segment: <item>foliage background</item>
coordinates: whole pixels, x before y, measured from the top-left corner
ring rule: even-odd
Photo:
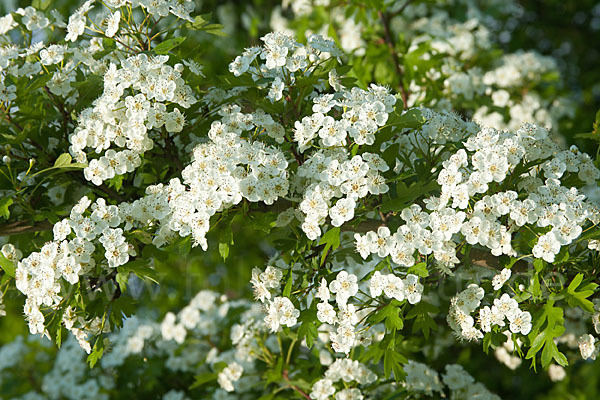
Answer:
[[[558,59],[565,87],[577,104],[576,117],[563,122],[560,131],[570,143],[576,144],[585,151],[595,150],[591,143],[575,138],[575,134],[591,131],[591,125],[600,104],[600,4],[593,0],[520,0],[524,13],[502,19],[500,46],[509,51],[533,49]],[[235,245],[230,246],[230,255],[225,263],[218,252],[219,237],[228,233],[218,228],[209,235],[209,251],[183,249],[167,254],[156,266],[161,286],[145,287],[136,301],[138,306],[147,305],[150,311],[158,315],[182,308],[200,288],[224,291],[233,298],[250,295],[248,284],[252,267],[263,264],[274,251],[272,244],[260,231],[238,222],[232,228]],[[479,381],[483,382],[490,390],[507,399],[600,399],[600,370],[596,363],[581,361],[570,367],[566,380],[554,385],[543,372],[535,374],[525,362],[514,372],[497,362],[491,353],[488,357],[480,351],[480,344],[469,346],[454,347],[455,351],[444,354],[431,366],[440,370],[447,363],[460,363]],[[219,0],[197,0],[197,10],[213,13],[213,19],[224,25],[228,36],[224,38],[206,35],[198,38],[198,42],[186,41],[183,46],[201,45],[186,50],[200,52],[205,74],[209,76],[222,74],[231,60],[245,48],[258,43],[261,36],[270,30],[270,11],[282,3],[274,0],[245,0],[224,2]],[[0,318],[0,345],[12,341],[16,335],[27,335],[27,327],[21,316],[22,298],[12,295],[4,298],[8,316]],[[55,0],[51,5],[66,16],[81,3],[77,0]],[[4,0],[0,5],[0,14],[30,5],[30,1]],[[35,379],[44,374],[43,367],[34,360],[29,360],[22,368]],[[50,237],[47,231],[34,240],[40,244]],[[485,1],[479,1],[481,9],[486,10]],[[262,237],[260,244],[255,242],[256,237]],[[455,292],[448,288],[448,295]]]

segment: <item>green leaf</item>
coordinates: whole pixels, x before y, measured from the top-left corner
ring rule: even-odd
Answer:
[[[213,35],[224,37],[228,35],[223,31],[224,26],[220,24],[211,24],[205,26],[201,28],[201,30]]]
[[[426,262],[422,262],[414,265],[408,269],[407,273],[416,275],[422,278],[425,278],[429,276],[429,273],[427,268],[427,264]]]
[[[96,60],[99,60],[103,58],[114,51],[116,48],[116,43],[114,39],[110,38],[103,38],[102,43],[103,50],[102,48],[102,50],[95,53],[94,53],[92,57]]]
[[[598,285],[591,282],[581,288],[581,290],[577,291],[583,281],[584,275],[580,272],[570,283],[565,294],[566,302],[572,307],[577,307],[577,306],[590,313],[594,313],[594,304],[587,298],[593,295]]]
[[[173,49],[179,46],[184,42],[186,38],[182,36],[178,37],[167,40],[157,45],[153,50],[156,54],[162,55],[167,54]]]
[[[391,211],[400,211],[410,204],[414,203],[414,200],[433,191],[438,189],[439,185],[436,181],[424,182],[418,182],[413,183],[409,188],[403,182],[399,182],[397,192],[398,192],[398,196],[387,201],[382,204],[381,211],[384,213]]]
[[[298,330],[298,339],[306,338],[307,347],[311,348],[315,340],[318,336],[318,331],[315,323],[316,317],[316,310],[312,309],[308,309],[310,310],[303,311],[299,319],[302,323]]]
[[[493,332],[490,332],[486,333],[483,339],[483,349],[486,354],[487,354],[491,346],[493,350],[494,349],[501,345],[506,339],[505,335],[501,333],[491,331]]]
[[[177,248],[180,255],[185,257],[186,256],[190,253],[192,247],[191,244],[191,238],[188,236],[179,241]]]
[[[92,369],[101,358],[103,354],[104,348],[104,342],[101,335],[96,340],[93,348],[91,353],[88,355],[87,360],[89,365]]]
[[[115,278],[118,285],[122,292],[126,290],[128,282],[129,273],[131,272],[127,271],[125,272],[121,271],[118,271],[116,276]]]
[[[194,18],[194,22],[190,22],[189,26],[194,29],[200,29],[206,25],[208,24],[211,19],[212,15],[212,13],[209,13],[205,14],[198,15]]]
[[[387,331],[394,332],[403,328],[404,324],[402,317],[400,315],[400,309],[395,302],[391,302],[380,310],[374,313],[369,316],[369,320],[374,323],[378,323],[383,321]]]
[[[152,242],[152,235],[149,233],[145,231],[138,229],[137,229],[132,232],[132,234],[136,239],[145,244],[151,244]]]
[[[1,253],[0,254],[0,267],[4,270],[6,274],[12,277],[15,277],[15,272],[16,268],[13,262],[9,260]]]
[[[396,107],[396,111],[391,114],[385,126],[393,126],[402,129],[417,129],[421,128],[426,121],[419,109],[414,108],[402,113],[402,108],[397,106]]]
[[[155,270],[147,266],[148,261],[139,259],[129,262],[117,268],[118,274],[120,273],[124,274],[133,273],[141,279],[145,280],[149,280],[159,285],[158,276]]]
[[[71,164],[72,159],[71,155],[67,153],[62,153],[56,160],[53,166],[55,168],[59,168]]]
[[[188,388],[190,389],[194,389],[199,387],[205,384],[215,380],[218,378],[218,374],[213,372],[209,372],[205,373],[199,374],[194,377],[194,383]]]
[[[571,294],[574,294],[576,289],[577,289],[583,280],[583,275],[584,274],[580,273],[576,275],[576,276],[571,282],[568,287],[567,291]]]
[[[291,270],[290,268],[288,280],[283,290],[282,295],[289,298],[291,292],[293,280],[293,275]]]
[[[384,356],[384,375],[387,379],[391,377],[391,372],[395,373],[394,374],[394,379],[399,382],[405,375],[402,366],[403,363],[407,363],[409,361],[401,354],[393,349],[386,349]]]
[[[46,10],[52,3],[52,0],[33,0],[31,4],[35,9],[42,11]]]
[[[405,319],[409,320],[415,318],[412,329],[413,333],[418,333],[416,332],[421,331],[426,339],[428,339],[429,335],[432,330],[437,330],[438,326],[433,318],[430,314],[434,314],[440,311],[436,306],[431,304],[424,301],[422,301],[415,305],[414,305],[406,315]]]
[[[544,260],[538,258],[533,261],[533,265],[537,273],[539,273],[543,270],[546,263]]]
[[[229,252],[229,247],[228,243],[224,242],[220,242],[222,243],[219,243],[219,253],[223,260],[224,261],[228,258]]]
[[[9,208],[13,203],[13,199],[10,197],[3,197],[0,201],[0,216],[4,217],[4,218],[8,219],[10,215],[10,211]]]
[[[27,93],[31,93],[32,92],[43,87],[52,79],[53,75],[52,73],[46,73],[31,81],[31,82],[26,88]]]
[[[340,227],[332,227],[323,235],[319,242],[319,245],[325,245],[324,250],[323,248],[320,264],[323,265],[328,252],[330,248],[333,252],[339,247],[340,243]]]
[[[222,258],[225,262],[228,257],[230,252],[230,245],[234,245],[233,234],[230,224],[224,231],[221,235],[219,245],[219,253]]]
[[[561,335],[565,332],[564,323],[564,312],[562,308],[558,307],[554,307],[554,300],[549,300],[543,307],[539,314],[534,319],[535,323],[530,334],[528,335],[531,345],[525,358],[532,359],[532,363],[535,369],[535,356],[542,349],[542,367],[546,368],[553,359],[560,365],[565,366],[568,364],[566,357],[558,349],[553,340]],[[545,328],[540,332],[541,327],[545,324]]]

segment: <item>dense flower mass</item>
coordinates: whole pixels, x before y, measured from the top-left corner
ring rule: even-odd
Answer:
[[[500,22],[520,7],[510,2],[498,12],[498,21],[468,1],[458,0],[455,7],[433,2],[391,2],[285,1],[269,15],[272,33],[256,20],[265,10],[246,8],[238,25],[230,17],[239,5],[220,5],[216,17],[200,11],[191,0],[87,0],[65,18],[42,0],[0,18],[0,99],[3,156],[0,171],[0,316],[16,333],[24,316],[30,333],[0,347],[0,392],[19,399],[58,398],[266,399],[287,398],[351,400],[390,398],[499,399],[501,379],[485,379],[488,372],[519,369],[526,359],[562,391],[581,360],[595,361],[599,353],[600,315],[597,275],[600,264],[600,174],[598,158],[562,141],[560,129],[575,109],[559,81],[558,61],[531,50],[503,53],[495,38]],[[591,132],[576,138],[597,140],[600,114]],[[212,18],[231,22],[231,27],[210,23]],[[235,42],[236,29],[244,29],[243,42]]]

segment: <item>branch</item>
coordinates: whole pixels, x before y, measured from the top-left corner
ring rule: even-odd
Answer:
[[[473,265],[486,268],[499,270],[503,268],[500,262],[500,258],[495,256],[487,249],[471,247],[468,257],[461,260],[462,264]],[[343,232],[348,232],[365,233],[371,231],[376,232],[379,227],[386,226],[385,222],[375,219],[367,219],[357,223],[351,221],[343,224],[339,229]],[[248,212],[280,212],[295,205],[291,201],[283,199],[277,201],[270,206],[264,204],[251,208]],[[512,267],[512,271],[526,271],[530,263],[524,260],[519,260]],[[316,252],[321,251],[317,249]]]
[[[390,19],[396,16],[401,14],[413,0],[407,0],[405,4],[404,4],[396,11],[390,14]]]
[[[167,137],[163,140],[165,140],[165,149],[169,156],[173,158],[173,160],[175,163],[179,173],[183,172],[184,167],[183,166],[176,150],[174,144],[172,137],[168,136],[167,132]]]
[[[0,236],[7,236],[26,233],[37,232],[50,230],[54,227],[50,222],[46,221],[35,222],[29,221],[16,221],[0,225]]]
[[[126,201],[126,199],[118,193],[107,186],[104,183],[98,186],[88,181],[82,176],[76,172],[70,172],[69,174],[79,181],[87,186],[91,187],[93,189],[97,189],[103,192],[108,195],[112,198],[122,202]]]
[[[308,400],[311,400],[311,398],[308,394],[298,387],[292,384],[291,383],[288,376],[288,371],[289,370],[285,369],[282,375],[285,381],[288,382],[290,388],[297,392],[303,397]]]
[[[495,256],[488,251],[490,250],[472,247],[471,248],[468,257],[462,261],[466,264],[470,264],[481,267],[500,270],[504,268],[500,263],[500,258]],[[510,268],[514,271],[524,271],[528,269],[529,263],[523,259],[518,261]]]
[[[402,79],[404,75],[400,66],[400,62],[395,48],[395,44],[390,30],[389,21],[383,13],[382,11],[378,11],[378,16],[381,21],[384,28],[384,38],[387,45],[390,51],[395,69],[398,76],[400,90],[403,101],[403,108],[407,108],[408,93],[404,86]]]

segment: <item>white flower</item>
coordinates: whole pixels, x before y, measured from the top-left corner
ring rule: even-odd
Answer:
[[[262,302],[266,300],[271,298],[271,294],[269,290],[264,283],[260,278],[261,271],[257,268],[252,269],[252,276],[250,282],[253,287],[254,298]]]
[[[40,62],[44,65],[51,65],[59,63],[63,60],[65,50],[67,46],[57,45],[51,45],[47,48],[40,51],[40,57],[41,61]]]
[[[337,321],[336,314],[335,310],[328,302],[317,303],[317,317],[320,322],[327,323],[333,325]]]
[[[405,291],[404,283],[401,278],[391,274],[386,276],[386,281],[383,287],[383,291],[387,297],[393,298],[399,301],[404,300],[406,294]]]
[[[420,302],[422,294],[424,288],[422,284],[419,283],[419,278],[415,275],[409,273],[403,281],[407,300],[411,304],[415,304]]]
[[[507,315],[510,323],[510,328],[511,332],[516,333],[520,333],[526,336],[530,332],[532,327],[531,320],[531,316],[529,312],[526,312],[519,310],[517,312]]]
[[[330,297],[330,293],[329,291],[327,282],[325,278],[322,278],[322,280],[318,289],[317,293],[315,297],[325,302],[329,301]]]
[[[450,390],[458,390],[466,387],[472,384],[475,380],[469,373],[465,371],[463,367],[457,364],[452,364],[450,365],[446,365],[446,373],[442,376],[443,382],[447,385]]]
[[[377,297],[381,295],[383,291],[383,288],[387,280],[386,275],[382,275],[379,271],[375,271],[370,280],[369,287],[370,293],[372,297]]]
[[[515,317],[518,312],[520,312],[517,301],[509,296],[509,295],[505,293],[498,299],[494,299],[494,306],[497,307],[498,312],[503,316],[507,317],[510,321],[514,317]]]
[[[336,294],[336,301],[339,306],[345,305],[350,297],[355,295],[358,291],[357,276],[352,274],[349,274],[345,271],[340,271],[337,276],[335,280],[330,283],[329,288],[331,292]]]
[[[271,102],[273,102],[281,100],[283,96],[283,91],[285,87],[284,83],[281,79],[280,77],[276,77],[272,83],[271,88],[269,91],[268,96],[267,96]]]
[[[167,114],[165,120],[165,127],[168,132],[181,132],[185,123],[185,116],[180,112],[178,108],[175,108],[173,112]]]
[[[217,381],[221,387],[228,392],[234,391],[233,383],[240,379],[242,375],[243,371],[243,367],[236,362],[232,362],[220,372],[219,372]]]
[[[294,306],[292,302],[286,297],[276,297],[269,305],[265,319],[266,324],[273,333],[279,331],[281,326],[284,325],[290,327],[296,324],[300,313]]]
[[[511,270],[507,268],[504,268],[500,273],[495,275],[492,279],[492,283],[494,291],[495,290],[499,290],[510,277],[511,275]]]
[[[364,397],[359,389],[355,388],[348,388],[340,391],[341,392],[336,393],[335,400],[362,400],[365,398]]]
[[[595,361],[596,357],[595,338],[590,334],[584,334],[579,338],[578,342],[581,355],[584,360],[590,358]]]
[[[12,262],[16,262],[20,260],[22,257],[22,252],[13,245],[13,244],[8,243],[3,245],[0,251],[4,257],[8,260]]]
[[[492,316],[490,308],[487,306],[483,307],[479,310],[479,321],[480,327],[483,332],[490,332],[491,330],[492,320]]]
[[[562,381],[566,376],[566,371],[562,366],[554,364],[551,364],[548,369],[548,374],[551,381],[555,382]]]
[[[118,10],[113,14],[107,18],[107,27],[105,33],[106,37],[113,37],[116,33],[118,31],[121,14],[119,10]]]
[[[172,312],[168,312],[160,326],[162,338],[167,341],[172,340],[181,345],[184,341],[187,333],[183,325],[175,323],[177,317]]]
[[[363,259],[367,259],[370,255],[371,253],[372,243],[367,235],[361,235],[355,232],[354,236],[356,244],[356,249]]]
[[[328,77],[328,81],[331,87],[337,92],[341,91],[345,87],[341,84],[341,80],[337,73],[336,69],[333,69],[329,71]]]
[[[82,35],[85,29],[86,17],[82,13],[76,12],[70,16],[69,21],[67,27],[67,34],[65,40],[73,42],[81,35]]]
[[[545,234],[540,237],[537,243],[532,250],[533,255],[537,258],[541,258],[550,263],[554,262],[556,254],[560,253],[561,244],[557,239],[555,233],[552,231]]]
[[[329,210],[329,214],[333,226],[337,227],[342,226],[344,222],[349,221],[354,217],[354,210],[356,206],[356,202],[350,198],[342,198],[337,201],[335,205]]]
[[[457,296],[457,305],[464,313],[469,314],[477,308],[480,304],[484,296],[485,292],[482,288],[475,284],[471,284]]]
[[[310,398],[316,400],[328,400],[334,394],[336,390],[333,386],[333,382],[329,379],[320,379],[313,384],[311,393],[310,394]]]
[[[280,286],[280,282],[283,275],[282,271],[278,268],[271,266],[267,266],[264,272],[260,274],[260,278],[267,288],[278,289]]]

